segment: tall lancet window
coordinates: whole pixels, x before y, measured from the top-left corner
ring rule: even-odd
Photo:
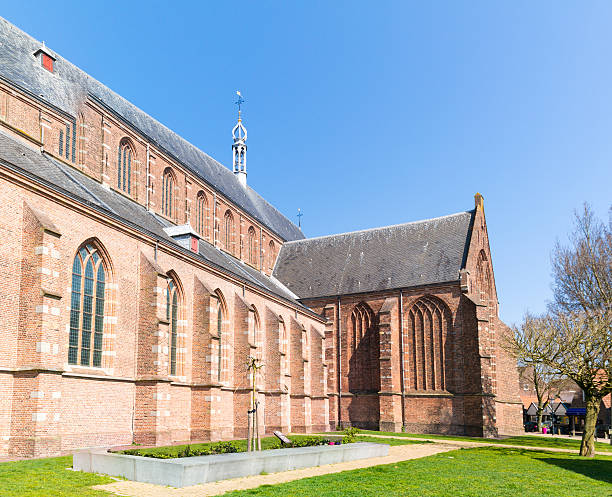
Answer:
[[[273,270],[276,258],[276,249],[275,244],[273,240],[271,240],[269,244],[268,259],[268,264],[269,270]]]
[[[248,231],[247,246],[247,256],[249,264],[256,265],[256,235],[254,227],[250,227]]]
[[[170,218],[173,218],[174,211],[173,207],[174,195],[175,178],[170,168],[167,168],[164,172],[162,183],[162,214]]]
[[[217,361],[217,367],[216,378],[219,383],[227,381],[227,376],[230,368],[229,363],[230,333],[229,335],[227,320],[229,315],[227,309],[223,296],[219,290],[216,291],[217,299],[217,324],[216,322],[218,340]]]
[[[231,253],[234,253],[234,218],[231,212],[227,210],[224,216],[224,246],[225,250]]]
[[[178,335],[178,320],[179,300],[178,289],[172,278],[168,282],[166,293],[166,317],[169,326],[170,344],[170,375],[176,375],[178,370],[177,365]]]
[[[72,276],[68,363],[76,365],[100,367],[102,363],[103,335],[104,321],[106,275],[102,259],[96,247],[89,243],[79,249],[73,261]]]
[[[197,196],[196,228],[197,232],[203,237],[208,238],[207,219],[208,204],[207,199],[203,191],[200,191]]]
[[[119,189],[131,195],[131,179],[133,159],[134,156],[133,149],[128,139],[122,139],[118,148],[118,168],[117,185]]]

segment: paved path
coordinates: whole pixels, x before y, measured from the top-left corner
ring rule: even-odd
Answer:
[[[239,478],[180,488],[174,488],[151,484],[129,481],[121,481],[104,485],[99,485],[92,488],[108,491],[118,495],[134,497],[200,497],[221,495],[229,491],[250,489],[266,484],[277,484],[310,477],[350,470],[420,458],[447,451],[456,450],[457,446],[438,441],[438,443],[391,446],[388,456],[345,462],[265,475],[261,475]]]
[[[447,440],[430,438],[402,437],[386,435],[363,434],[369,437],[378,438],[389,438],[419,441],[429,441],[434,443],[419,445],[407,445],[391,446],[388,456],[360,460],[321,466],[265,475],[259,475],[228,480],[181,488],[175,488],[130,481],[123,481],[92,487],[97,489],[104,490],[123,496],[134,497],[200,497],[221,495],[229,491],[250,489],[266,484],[277,484],[304,478],[379,465],[394,463],[407,460],[420,458],[460,448],[472,448],[485,446],[532,450],[543,450],[553,452],[577,454],[577,450],[560,448],[538,447],[482,442]],[[612,453],[597,451],[596,455],[612,456]]]
[[[377,435],[367,433],[362,435],[364,436],[376,438],[388,438],[406,440],[423,441],[427,441],[462,447],[480,447],[484,446],[510,448],[533,450],[540,450],[552,452],[557,452],[573,454],[578,454],[579,450],[577,449],[573,449],[546,447],[538,447],[523,445],[519,445],[495,443],[486,442],[466,441],[450,440],[435,438],[426,438],[405,436]],[[595,451],[595,455],[612,456],[612,452]]]

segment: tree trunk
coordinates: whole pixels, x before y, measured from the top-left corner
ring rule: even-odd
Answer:
[[[537,429],[540,434],[542,431],[542,423],[544,407],[544,403],[540,400],[538,400],[537,415]]]
[[[587,457],[594,457],[595,453],[595,430],[600,407],[601,399],[586,392],[585,393],[586,413],[584,429],[580,450],[580,455]]]

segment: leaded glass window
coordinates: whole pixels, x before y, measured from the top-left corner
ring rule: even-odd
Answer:
[[[106,276],[104,266],[98,250],[91,244],[87,244],[79,249],[73,261],[71,300],[68,363],[77,365],[101,367],[102,358]]]
[[[177,328],[178,312],[178,295],[177,288],[173,281],[169,279],[166,296],[166,316],[169,324],[170,332],[170,375],[177,375],[177,344],[178,332]]]
[[[232,240],[233,242],[234,220],[233,216],[229,210],[225,212],[224,221],[224,247],[226,251],[233,253]]]
[[[207,203],[207,199],[203,191],[198,193],[197,200],[197,210],[196,229],[199,234],[203,236],[207,236],[206,229],[206,217],[208,204]]]
[[[166,216],[172,218],[173,216],[173,193],[175,180],[170,170],[166,170],[163,177],[162,192],[162,213]]]
[[[131,182],[132,162],[134,153],[131,146],[127,140],[123,140],[118,149],[118,166],[117,185],[119,189],[131,195]]]
[[[219,298],[217,308],[217,331],[219,339],[218,352],[218,373],[217,378],[220,383],[222,380],[223,356],[222,344],[223,342],[222,336],[223,320],[223,308],[221,300]]]

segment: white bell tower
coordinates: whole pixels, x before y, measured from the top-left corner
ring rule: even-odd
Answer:
[[[247,137],[247,129],[243,126],[241,116],[241,105],[244,101],[239,90],[237,91],[238,99],[236,102],[239,110],[237,123],[232,130],[233,140],[232,148],[233,156],[233,171],[242,185],[246,187],[247,181],[246,156],[247,147],[246,143]]]

